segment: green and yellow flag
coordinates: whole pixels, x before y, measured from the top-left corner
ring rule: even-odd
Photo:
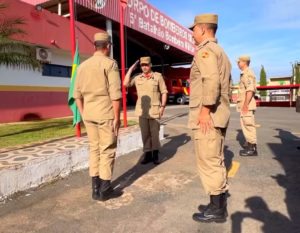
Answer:
[[[81,116],[76,104],[75,100],[73,97],[73,92],[76,78],[77,72],[77,68],[79,65],[79,58],[78,47],[78,43],[76,46],[76,52],[75,52],[73,64],[72,69],[71,82],[69,91],[68,104],[71,109],[73,113],[73,127],[75,127],[77,123],[81,122]]]

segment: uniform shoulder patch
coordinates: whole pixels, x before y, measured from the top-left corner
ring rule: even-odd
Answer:
[[[207,52],[203,52],[201,55],[202,58],[208,58],[210,54]]]
[[[117,62],[114,62],[113,66],[113,70],[116,71],[118,71],[119,70]]]

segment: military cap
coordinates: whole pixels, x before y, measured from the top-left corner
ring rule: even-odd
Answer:
[[[141,57],[140,60],[140,64],[150,64],[151,62],[151,58],[149,57]]]
[[[111,36],[109,34],[105,33],[96,33],[94,36],[94,41],[104,41],[111,42]]]
[[[243,61],[250,61],[251,60],[249,55],[241,55],[236,61],[236,62]]]
[[[210,23],[213,24],[218,24],[218,15],[214,14],[199,14],[201,15],[197,15],[194,19],[194,24],[193,24],[187,28],[189,28],[189,29],[193,30],[194,27],[198,24]]]

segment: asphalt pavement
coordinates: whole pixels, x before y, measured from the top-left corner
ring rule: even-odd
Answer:
[[[300,128],[299,124],[300,114],[296,113],[294,108],[259,108],[256,115],[256,121],[259,141],[258,146],[259,157],[243,158],[237,154],[245,142],[240,127],[239,116],[233,107],[225,144],[226,165],[230,175],[229,182],[230,188],[228,202],[228,208],[229,216],[226,223],[220,224],[213,223],[209,224],[196,223],[192,219],[192,214],[197,211],[198,204],[207,204],[209,199],[205,194],[196,170],[193,141],[191,131],[186,127],[188,119],[188,107],[167,107],[163,121],[165,125],[165,139],[162,143],[161,156],[162,163],[157,167],[152,164],[140,165],[141,150],[117,158],[115,166],[113,185],[126,192],[122,197],[102,203],[91,200],[91,182],[87,170],[75,173],[67,178],[42,187],[21,193],[0,205],[0,233],[38,232],[53,233],[149,233],[270,233],[300,233],[300,151],[296,150],[300,142]]]

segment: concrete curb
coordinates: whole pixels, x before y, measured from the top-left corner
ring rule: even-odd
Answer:
[[[83,146],[72,150],[67,150],[59,152],[54,155],[29,161],[22,164],[0,169],[0,201],[15,193],[40,186],[41,185],[67,176],[72,172],[73,172],[85,169],[89,167],[89,146]],[[116,156],[117,157],[142,148],[142,140],[140,131],[136,131],[118,138],[118,146]],[[162,124],[160,131],[160,140],[164,140],[164,127]]]

